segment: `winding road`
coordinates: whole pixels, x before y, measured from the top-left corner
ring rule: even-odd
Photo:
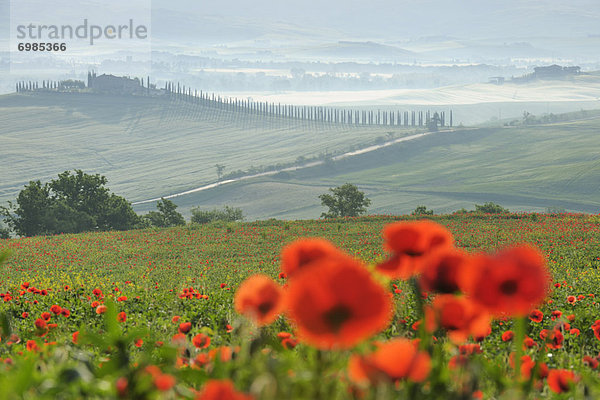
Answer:
[[[320,160],[305,164],[261,173],[225,180],[210,184],[186,191],[161,197],[166,199],[170,199],[183,196],[194,193],[207,190],[227,184],[266,176],[271,176],[283,172],[289,172],[317,166],[323,165],[326,161]],[[403,142],[415,140],[430,135],[438,133],[445,133],[454,132],[457,130],[446,130],[435,132],[426,132],[403,137],[377,145],[373,145],[362,149],[346,153],[332,157],[333,162],[339,160],[371,152]],[[133,202],[132,205],[138,205],[161,201],[160,197],[147,200]]]

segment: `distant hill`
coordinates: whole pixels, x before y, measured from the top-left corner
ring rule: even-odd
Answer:
[[[310,158],[340,151],[345,151],[382,140],[390,134],[397,136],[405,134],[407,129],[403,127],[362,127],[295,120],[284,120],[278,117],[260,116],[205,107],[177,100],[136,96],[95,95],[87,93],[37,93],[0,96],[0,203],[14,199],[25,183],[33,179],[49,180],[65,170],[81,169],[89,173],[98,173],[108,176],[110,189],[131,201],[142,200],[180,191],[215,181],[217,177],[215,164],[226,165],[225,173],[284,163],[293,163],[300,157]]]
[[[183,212],[189,213],[190,207],[199,206],[207,210],[225,204],[242,208],[250,219],[282,218],[289,219],[318,217],[324,210],[317,197],[329,188],[348,182],[354,183],[373,200],[369,213],[386,214],[410,213],[419,205],[425,205],[439,213],[449,213],[461,208],[474,209],[474,205],[492,201],[515,211],[544,211],[548,206],[572,211],[596,213],[600,212],[600,200],[597,195],[600,188],[600,156],[593,150],[600,146],[600,111],[588,113],[587,119],[548,125],[513,127],[482,128],[435,134],[322,166],[284,174],[239,182],[173,199]],[[148,204],[135,207],[139,212],[151,209],[154,205]]]
[[[381,60],[410,61],[411,57],[416,56],[413,52],[394,46],[385,45],[369,41],[365,42],[340,41],[337,43],[306,48],[295,52],[290,52],[292,56],[315,57],[321,59],[325,59],[329,58],[341,60],[345,59],[354,60],[374,60],[372,59]]]

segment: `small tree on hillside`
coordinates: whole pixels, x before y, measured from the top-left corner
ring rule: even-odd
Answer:
[[[177,205],[173,202],[167,199],[161,198],[161,200],[157,202],[157,207],[158,211],[152,211],[142,217],[152,226],[157,227],[171,227],[185,225],[185,221],[183,215],[176,211]]]
[[[225,165],[220,164],[216,164],[215,166],[217,174],[218,180],[219,181],[222,179],[223,173],[226,167]]]
[[[412,213],[412,215],[418,216],[423,215],[433,215],[434,213],[434,211],[432,210],[428,210],[426,206],[420,205],[421,206],[417,206],[415,210]]]
[[[319,196],[322,205],[329,208],[328,213],[322,213],[321,217],[325,218],[346,217],[355,217],[366,213],[366,209],[372,202],[366,197],[364,192],[359,191],[355,185],[348,183],[343,185],[335,188],[328,189],[332,194],[327,193]]]

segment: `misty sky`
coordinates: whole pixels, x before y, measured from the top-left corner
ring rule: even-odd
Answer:
[[[442,35],[472,38],[535,36],[586,36],[600,33],[600,2],[596,0],[480,0],[372,0],[368,2],[361,0],[278,0],[223,0],[219,2],[191,0],[153,0],[153,7],[175,10],[194,16],[213,15],[247,18],[272,22],[278,21],[321,28],[335,29],[350,37],[367,36],[378,37],[395,36],[412,37]]]

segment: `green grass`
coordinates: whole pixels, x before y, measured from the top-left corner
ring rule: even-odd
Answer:
[[[242,208],[250,218],[316,218],[323,210],[317,197],[329,188],[348,182],[356,184],[372,199],[371,213],[409,213],[421,203],[441,214],[462,208],[473,209],[475,204],[491,201],[517,211],[544,211],[546,207],[562,207],[568,210],[597,213],[600,209],[600,200],[597,196],[600,185],[600,157],[592,150],[600,146],[600,118],[549,125],[511,128],[485,128],[436,134],[413,141],[399,144],[362,155],[338,161],[333,164],[290,173],[281,178],[263,178],[237,183],[173,199],[184,212],[196,205],[209,208],[227,204]],[[152,209],[153,204],[136,207],[140,210]]]
[[[64,170],[78,168],[90,173],[100,173],[108,177],[110,189],[133,202],[189,190],[216,181],[215,163],[227,165],[226,172],[295,161],[300,156],[308,157],[355,148],[384,139],[391,130],[396,138],[411,133],[412,129],[367,128],[292,122],[213,110],[160,99],[71,95],[10,95],[0,97],[0,139],[2,143],[0,202],[14,199],[24,183],[31,179],[49,180]],[[173,199],[188,219],[192,206],[207,209],[229,205],[242,208],[248,219],[279,218],[315,218],[324,212],[317,197],[331,187],[348,182],[356,184],[372,199],[371,213],[409,213],[420,203],[441,213],[492,201],[516,211],[542,211],[547,207],[562,207],[568,210],[597,213],[600,208],[600,158],[595,151],[600,145],[600,121],[595,113],[589,113],[592,118],[549,125],[514,127],[487,127],[437,134],[309,169],[239,182]],[[139,213],[155,208],[154,203],[134,207]]]
[[[0,161],[0,202],[14,199],[25,183],[33,179],[49,180],[65,170],[81,169],[88,173],[99,173],[108,177],[111,190],[133,202],[181,191],[217,180],[215,164],[225,164],[227,173],[240,169],[294,162],[299,157],[315,157],[322,154],[348,150],[372,143],[392,132],[397,138],[409,131],[400,127],[360,127],[303,122],[272,117],[262,117],[213,109],[166,99],[65,93],[61,94],[10,95],[0,96],[0,143],[2,150]]]
[[[257,399],[317,399],[322,389],[328,394],[320,398],[337,399],[353,398],[347,373],[349,356],[370,352],[374,343],[396,338],[425,337],[411,327],[422,315],[409,281],[385,281],[396,311],[388,327],[350,350],[318,351],[302,340],[294,350],[285,349],[275,335],[281,331],[296,333],[295,327],[284,317],[259,330],[234,311],[233,302],[236,291],[247,277],[257,273],[265,274],[282,284],[293,285],[294,278],[281,280],[279,255],[283,246],[301,237],[324,237],[347,253],[371,265],[387,258],[380,230],[389,223],[415,218],[404,216],[380,216],[363,218],[194,225],[168,229],[94,233],[0,240],[0,254],[9,249],[12,254],[0,270],[0,360],[0,399],[56,398],[117,398],[116,380],[126,377],[129,389],[143,392],[137,398],[195,398],[188,388],[201,389],[209,379],[232,379],[237,389],[254,394]],[[555,285],[544,302],[536,306],[545,314],[541,323],[526,322],[526,332],[538,345],[524,352],[553,369],[569,369],[582,379],[568,395],[554,396],[545,380],[533,388],[519,389],[507,360],[517,344],[501,340],[503,332],[516,329],[513,319],[499,318],[491,323],[491,333],[480,343],[483,355],[470,357],[464,371],[447,368],[450,358],[458,354],[458,346],[449,342],[443,329],[435,332],[436,340],[430,349],[434,368],[426,383],[415,385],[407,381],[365,389],[366,398],[465,399],[465,391],[483,390],[485,398],[583,398],[600,396],[600,381],[597,372],[584,364],[583,356],[597,356],[600,344],[590,327],[600,316],[597,300],[600,281],[598,249],[600,244],[599,217],[583,215],[510,214],[504,215],[465,214],[431,217],[452,232],[457,246],[469,253],[491,252],[520,243],[531,243],[543,253]],[[232,360],[193,366],[195,356],[218,350],[222,346],[231,347],[237,354]],[[34,328],[34,321],[54,305],[70,310],[70,316],[52,315],[49,323],[57,324],[42,337]],[[178,386],[160,393],[146,368],[149,364],[174,377]],[[564,341],[560,348],[549,351],[540,337],[541,329],[563,329]],[[191,328],[176,351],[170,341],[182,322],[191,322]],[[207,349],[195,349],[191,338],[200,333],[210,336],[211,342]],[[180,298],[181,293],[190,287],[209,298]],[[95,302],[105,303],[109,307],[105,316],[97,314]],[[558,324],[568,322],[581,333],[575,334]],[[116,312],[126,312],[127,321],[116,323]],[[28,342],[37,344],[39,351],[26,349]],[[72,343],[72,333],[80,332],[78,343]],[[574,304],[569,303],[568,296],[578,296]],[[557,310],[563,317],[551,316]],[[141,347],[133,343],[142,338]],[[31,289],[46,290],[46,295]],[[436,294],[430,292],[426,303]],[[22,290],[26,281],[30,289]]]

